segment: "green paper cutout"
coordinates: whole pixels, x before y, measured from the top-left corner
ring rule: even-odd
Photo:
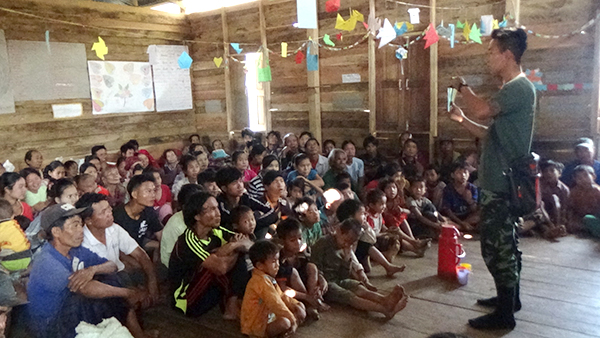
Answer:
[[[333,43],[329,35],[327,34],[325,34],[323,38],[324,43],[330,46],[335,46],[335,43]]]
[[[480,30],[477,26],[476,23],[474,23],[469,34],[469,39],[477,43],[482,44],[481,37],[482,35]]]
[[[272,81],[272,78],[270,65],[267,65],[267,66],[263,68],[259,67],[257,72],[258,82],[268,82]]]
[[[463,29],[465,26],[465,24],[461,22],[459,21],[461,20],[457,20],[456,27],[456,28]]]

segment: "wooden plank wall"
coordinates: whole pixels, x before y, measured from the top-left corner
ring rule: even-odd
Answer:
[[[117,114],[93,116],[89,99],[77,100],[37,101],[16,102],[16,113],[3,115],[0,119],[0,138],[2,142],[0,149],[0,159],[10,159],[18,168],[24,165],[23,156],[28,149],[34,148],[42,151],[46,163],[59,156],[77,158],[88,154],[92,145],[103,144],[111,151],[117,151],[120,145],[130,139],[137,139],[143,148],[147,148],[157,154],[167,147],[182,145],[182,140],[195,131],[193,111],[187,111]],[[88,60],[99,60],[91,49],[98,36],[102,36],[109,48],[108,61],[148,61],[147,46],[153,44],[179,44],[188,37],[190,29],[185,16],[162,13],[148,9],[83,1],[47,0],[2,1],[2,7],[43,17],[78,23],[99,28],[87,28],[46,21],[0,10],[0,29],[4,29],[7,40],[21,40],[44,41],[45,30],[49,30],[51,42],[85,43]],[[84,111],[81,117],[57,120],[53,118],[51,104],[70,103],[83,102]]]
[[[571,91],[538,92],[538,106],[533,149],[543,156],[565,161],[572,157],[572,143],[578,137],[591,136],[590,119],[592,90],[575,90]],[[523,69],[540,69],[544,74],[543,83],[565,84],[570,83],[593,83],[594,28],[588,34],[558,39],[544,39],[529,35],[528,40],[529,47],[522,61]],[[473,44],[457,45],[453,51],[447,42],[440,43],[439,76],[439,128],[441,137],[458,139],[457,148],[466,149],[475,147],[473,138],[466,136],[462,128],[449,120],[445,114],[446,98],[446,89],[451,77],[455,75],[464,75],[475,91],[484,97],[488,97],[499,88],[500,83],[489,76],[486,64],[486,51],[489,38],[485,38],[482,45]],[[569,0],[565,1],[521,0],[521,13],[520,22],[532,31],[550,35],[567,33],[582,26],[595,15],[599,2],[592,0]],[[453,15],[452,21],[455,22],[457,17],[468,18],[470,22],[485,14],[492,14],[499,18],[504,12],[504,5],[500,4],[473,8]],[[451,5],[456,2],[449,0],[442,0],[439,4]]]

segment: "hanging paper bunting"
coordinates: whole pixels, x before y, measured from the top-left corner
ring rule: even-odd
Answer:
[[[241,54],[243,50],[244,49],[240,48],[239,43],[230,43],[231,47],[235,50],[237,54]]]
[[[369,14],[368,21],[368,28],[366,28],[370,30],[370,33],[375,35],[381,28],[382,26],[381,19],[377,18],[372,14]]]
[[[462,36],[463,35],[465,37],[466,41],[470,41],[470,37],[469,37],[471,29],[468,23],[468,21],[466,21],[464,25],[463,32]]]
[[[395,23],[393,27],[394,27],[397,36],[400,36],[407,32],[408,28],[407,29],[406,23],[401,23],[403,24],[397,23]]]
[[[310,43],[307,49],[306,61],[307,65],[307,71],[318,71],[318,56],[314,50],[311,53],[311,50]]]
[[[356,21],[359,22],[364,22],[364,15],[357,10],[352,10],[351,16],[356,18]]]
[[[105,56],[108,52],[108,48],[105,43],[103,39],[100,37],[98,37],[98,42],[94,43],[91,50],[95,51],[98,58],[105,60]]]
[[[503,28],[507,27],[508,21],[507,23],[506,17],[503,17],[503,21],[499,23],[499,27],[502,28]]]
[[[456,28],[463,29],[465,26],[466,25],[459,20],[457,20],[456,27]]]
[[[305,57],[304,53],[302,51],[298,51],[296,55],[295,60],[296,64],[301,64],[303,61]]]
[[[330,46],[335,46],[335,43],[332,42],[330,36],[327,34],[325,34],[323,38],[324,43]]]
[[[409,19],[411,24],[420,24],[420,15],[419,17],[420,9],[418,8],[410,8],[409,10],[408,8],[409,15]]]
[[[396,58],[400,59],[398,60],[407,59],[408,53],[408,51],[403,47],[399,47],[396,51],[395,56],[396,54]]]
[[[386,45],[396,38],[396,31],[388,19],[387,18],[384,20],[384,24],[377,35],[378,36],[376,37],[380,39],[379,49],[380,48]]]
[[[450,47],[453,48],[454,48],[455,42],[455,26],[454,24],[450,24],[448,25],[451,32],[450,39]]]
[[[284,58],[288,57],[287,56],[287,50],[288,44],[286,42],[282,42],[281,45],[281,56]]]
[[[495,29],[499,29],[500,27],[499,28],[499,23],[497,19],[494,19],[492,23],[492,28]]]
[[[424,40],[426,40],[425,49],[429,48],[432,45],[438,42],[439,41],[439,37],[434,26],[433,27],[433,23],[430,23],[426,33],[424,37]]]
[[[340,7],[340,0],[328,0],[325,5],[326,11],[327,12],[329,13],[338,11]]]
[[[213,61],[217,68],[221,68],[220,67],[223,61],[223,57],[215,57],[214,56]]]
[[[356,25],[357,21],[355,16],[351,16],[348,20],[344,20],[342,16],[338,13],[336,21],[335,29],[341,30],[350,31],[354,30]]]
[[[440,25],[437,27],[436,28],[437,34],[441,37],[446,38],[450,38],[451,32],[449,28],[444,27],[444,22],[442,21]]]
[[[337,34],[336,33],[336,38],[338,41],[342,41],[343,40],[343,36],[341,32]]]
[[[476,23],[474,23],[470,31],[469,36],[470,40],[471,40],[477,43],[482,44],[481,37],[482,36],[481,31],[477,26]]]
[[[50,41],[50,34],[49,30],[46,30],[45,34],[45,38],[46,46],[49,54],[50,52],[51,54]]]

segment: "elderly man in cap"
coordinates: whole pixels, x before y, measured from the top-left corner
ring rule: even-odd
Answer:
[[[571,188],[575,185],[574,177],[574,171],[577,166],[582,165],[587,165],[593,168],[596,176],[596,183],[600,185],[600,161],[595,160],[595,147],[592,139],[583,137],[578,139],[575,143],[574,149],[575,151],[576,159],[570,163],[566,165],[561,177],[561,181]]]
[[[35,333],[39,337],[75,337],[75,327],[82,321],[97,324],[106,318],[115,317],[125,324],[135,338],[146,337],[137,320],[134,310],[145,294],[138,291],[119,287],[114,274],[117,269],[116,264],[101,257],[81,246],[84,235],[81,214],[86,208],[77,209],[70,204],[57,204],[46,209],[41,215],[41,227],[48,241],[43,247],[33,263],[28,286],[29,311]]]

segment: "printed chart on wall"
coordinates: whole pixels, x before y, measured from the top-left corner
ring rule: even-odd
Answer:
[[[173,45],[152,45],[148,47],[149,61],[152,66],[155,90],[156,102],[156,108],[159,112],[163,111],[192,109],[193,105],[190,74],[191,59],[188,54],[188,50],[187,46]]]
[[[101,114],[154,111],[154,98],[152,77],[150,64],[141,62],[93,61],[88,61],[89,74],[90,80],[90,89],[92,96],[93,114]]]
[[[0,79],[4,79],[0,83],[0,114],[9,113],[15,113],[15,107],[12,87],[11,86],[11,82],[7,80],[10,74],[7,47],[4,32],[3,30],[0,30]]]

